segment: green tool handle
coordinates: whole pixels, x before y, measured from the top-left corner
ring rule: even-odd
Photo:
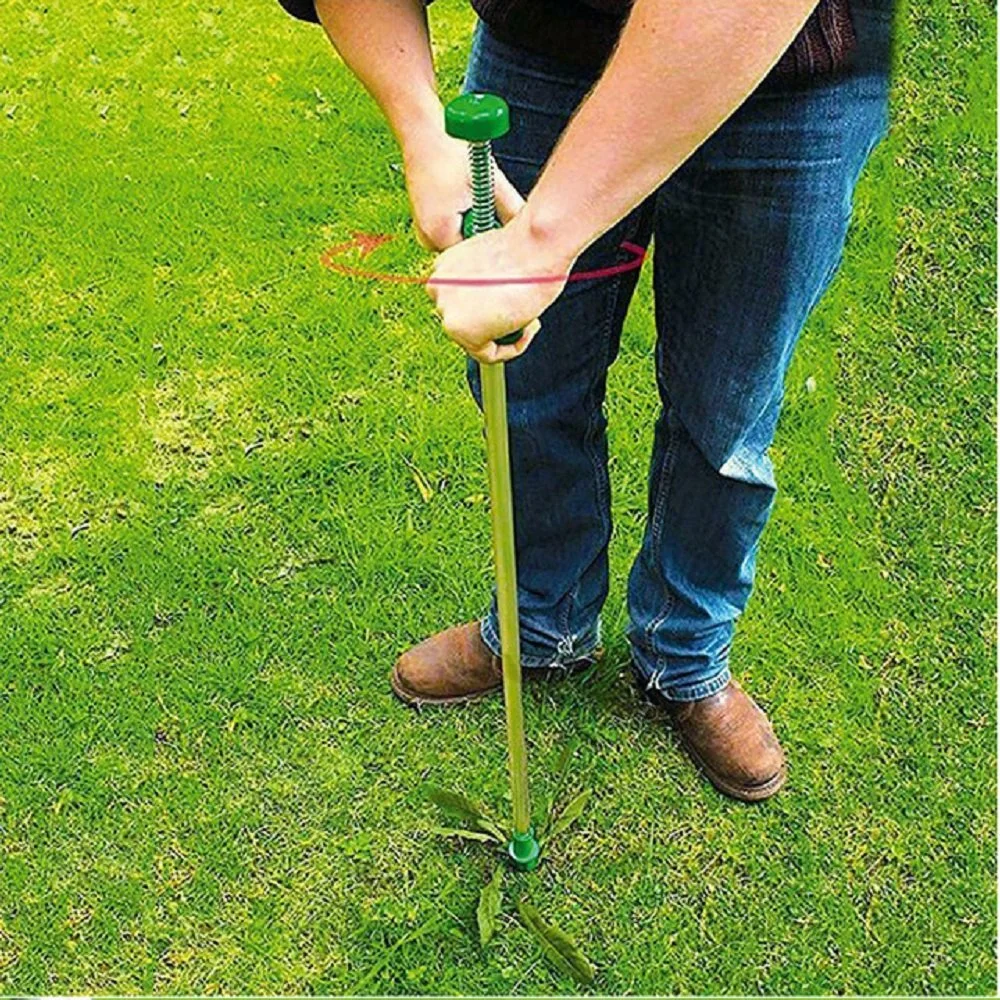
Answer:
[[[504,364],[480,365],[486,441],[491,524],[497,582],[497,599],[503,667],[515,834],[528,832],[530,825],[530,809],[527,778],[527,758],[521,692],[521,675],[514,522]],[[488,141],[469,143],[473,206],[468,215],[472,235],[491,230],[500,224],[496,215],[491,152]],[[520,332],[503,339],[519,338]]]
[[[514,521],[504,363],[480,365],[483,410],[485,421],[491,522],[496,573],[496,583],[513,811],[513,836],[507,850],[516,868],[531,872],[539,864],[540,848],[531,827],[526,741],[523,712]],[[463,236],[467,237],[489,231],[499,225],[496,215],[493,169],[490,141],[507,133],[509,112],[505,101],[493,95],[467,94],[451,102],[446,110],[446,129],[449,135],[469,141],[469,151],[473,207],[462,221]],[[514,343],[522,336],[520,331],[499,338],[498,344]]]
[[[513,838],[508,850],[515,864],[521,870],[531,870],[538,862],[538,846],[532,833],[528,784],[526,740],[523,713],[514,520],[504,364],[480,365],[486,437],[491,522],[497,585],[496,589],[502,658],[513,813]],[[470,143],[470,161],[473,201],[469,224],[472,234],[488,231],[500,225],[496,215],[492,158],[488,141]],[[522,334],[518,331],[496,340],[501,344],[515,343]]]

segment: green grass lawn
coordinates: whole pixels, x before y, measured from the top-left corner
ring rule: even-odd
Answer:
[[[317,32],[289,21],[271,0],[227,5],[0,2],[0,992],[570,993],[514,920],[484,953],[475,939],[475,900],[491,865],[482,851],[435,840],[421,784],[456,785],[504,810],[506,779],[500,704],[413,715],[392,700],[385,676],[397,652],[429,632],[480,613],[491,579],[482,443],[459,352],[443,337],[421,290],[346,281],[318,267],[319,251],[356,229],[400,234],[380,259],[402,269],[423,263],[410,235],[398,154],[377,113]],[[531,690],[526,704],[536,791],[567,741],[579,739],[573,782],[594,788],[594,808],[528,883],[533,903],[577,937],[600,968],[600,992],[993,992],[995,967],[994,388],[993,11],[984,1],[932,0],[903,12],[892,133],[866,170],[844,267],[803,337],[774,454],[782,488],[762,549],[758,588],[739,633],[734,668],[771,713],[792,760],[788,791],[759,809],[725,801],[692,772],[670,734],[636,701],[627,676],[623,577],[639,542],[655,404],[648,277],[631,313],[609,395],[615,495],[614,584],[605,619],[608,658],[587,682]],[[457,92],[472,16],[459,0],[438,0],[432,14],[445,94]]]

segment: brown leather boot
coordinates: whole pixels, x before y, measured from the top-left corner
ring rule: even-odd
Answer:
[[[786,781],[786,770],[784,754],[766,715],[734,680],[720,691],[706,698],[690,702],[663,701],[684,748],[695,763],[719,791],[734,798],[749,802],[760,801],[776,793]]]
[[[402,654],[391,671],[390,682],[394,693],[406,704],[417,707],[423,704],[452,705],[470,701],[502,688],[502,661],[483,643],[478,621],[450,628],[430,637]],[[564,667],[524,669],[524,676],[530,678],[541,676],[551,677],[582,670],[599,657],[573,661]]]

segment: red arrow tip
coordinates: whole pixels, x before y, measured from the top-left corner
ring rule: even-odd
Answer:
[[[359,232],[352,233],[352,238],[361,255],[366,256],[379,246],[391,240],[392,236],[388,234],[367,234]]]

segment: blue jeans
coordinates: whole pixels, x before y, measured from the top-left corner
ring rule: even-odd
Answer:
[[[655,237],[653,268],[657,333],[656,374],[661,403],[649,476],[647,525],[628,585],[630,651],[639,682],[673,700],[698,700],[724,687],[729,679],[728,654],[737,618],[750,598],[757,546],[777,489],[768,453],[780,410],[784,377],[800,330],[838,267],[848,226],[854,187],[864,162],[886,127],[890,14],[886,0],[853,5],[858,44],[851,70],[835,76],[791,83],[767,80],[706,143],[652,195],[583,254],[577,269],[597,268],[619,259],[622,239],[646,246]],[[608,546],[611,528],[604,407],[606,372],[618,353],[621,328],[637,278],[634,271],[614,278],[571,283],[542,317],[542,330],[527,353],[507,366],[523,663],[526,668],[563,665],[592,655],[600,640],[599,614],[608,592]],[[494,146],[498,163],[522,194],[529,192],[572,113],[595,81],[593,76],[504,43],[478,26],[464,87],[503,95],[511,107],[511,132]],[[482,622],[482,637],[495,653],[500,652],[495,603]],[[480,402],[477,365],[469,365],[469,381]]]

